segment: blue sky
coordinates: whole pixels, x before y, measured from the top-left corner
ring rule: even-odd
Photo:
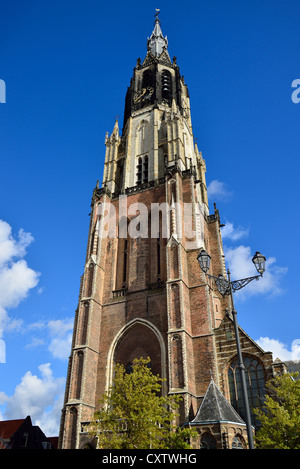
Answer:
[[[299,139],[300,105],[292,101],[292,81],[300,78],[299,52],[300,34],[299,25],[300,1],[258,0],[213,0],[182,3],[178,1],[114,3],[87,0],[11,1],[1,3],[0,58],[0,79],[6,83],[6,103],[0,103],[0,336],[6,349],[0,365],[0,419],[31,418],[48,436],[57,435],[69,354],[74,315],[78,299],[80,277],[83,273],[92,192],[97,180],[101,181],[105,153],[104,138],[108,130],[111,134],[117,114],[122,127],[125,94],[138,57],[145,58],[147,40],[153,29],[155,8],[161,8],[160,19],[163,33],[168,36],[170,57],[175,55],[190,92],[194,136],[206,162],[211,214],[215,203],[220,211],[226,260],[235,279],[251,274],[251,256],[259,249],[268,259],[265,278],[249,285],[236,296],[239,325],[260,345],[282,359],[300,359],[300,344],[298,292],[299,251],[298,247],[299,167]]]

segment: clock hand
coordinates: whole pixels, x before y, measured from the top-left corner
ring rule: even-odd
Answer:
[[[143,97],[147,90],[146,88],[143,88],[141,94],[140,94],[136,97],[134,98],[134,102],[136,102],[140,101],[142,97]]]

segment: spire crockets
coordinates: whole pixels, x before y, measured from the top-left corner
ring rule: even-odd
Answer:
[[[160,24],[158,17],[160,10],[156,8],[156,15],[155,26],[151,36],[150,39],[148,37],[147,46],[148,50],[156,57],[160,56],[164,49],[164,48],[167,49],[168,45],[167,35],[166,37],[163,36]]]

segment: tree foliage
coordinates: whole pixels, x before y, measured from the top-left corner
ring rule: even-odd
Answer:
[[[178,428],[173,424],[179,404],[179,398],[175,396],[164,397],[160,394],[162,379],[152,373],[149,367],[150,360],[141,358],[134,360],[131,373],[127,373],[123,365],[116,364],[114,383],[107,394],[106,392],[100,402],[101,408],[95,415],[94,420],[91,425],[91,433],[97,437],[97,447],[103,449],[133,449],[190,448],[188,441],[190,437],[195,436],[193,430],[186,428]]]
[[[289,373],[277,377],[271,380],[267,384],[267,396],[262,410],[256,410],[255,412],[259,419],[262,425],[256,436],[257,447],[261,449],[300,449],[300,380],[297,380],[298,373]]]

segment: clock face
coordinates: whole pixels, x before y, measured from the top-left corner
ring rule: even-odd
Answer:
[[[151,86],[147,86],[149,87],[142,88],[142,90],[135,93],[135,95],[133,99],[134,103],[138,103],[143,102],[150,99],[154,91],[154,90]]]

